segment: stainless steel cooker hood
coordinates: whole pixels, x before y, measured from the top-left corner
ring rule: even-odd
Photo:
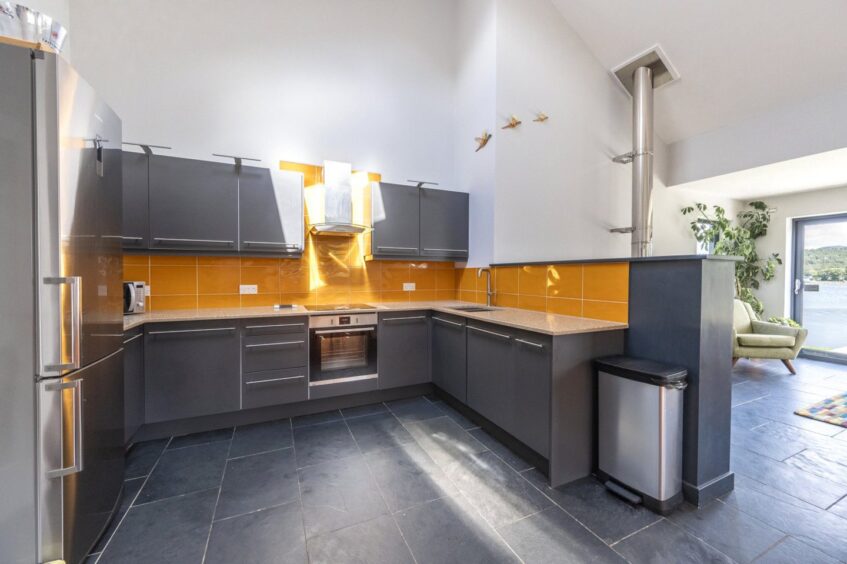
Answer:
[[[331,161],[325,161],[323,172],[323,183],[308,188],[307,199],[307,206],[309,214],[309,227],[312,234],[319,235],[353,236],[372,230],[365,218],[364,208],[369,201],[370,186],[365,175],[359,178],[353,174],[351,164]]]

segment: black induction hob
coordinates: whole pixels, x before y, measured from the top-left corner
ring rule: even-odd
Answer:
[[[316,305],[307,305],[303,306],[309,311],[328,312],[340,311],[359,310],[376,310],[375,306],[364,304],[320,304]]]

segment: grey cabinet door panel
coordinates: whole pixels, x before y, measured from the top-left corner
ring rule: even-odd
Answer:
[[[282,186],[276,186],[270,170],[265,168],[242,166],[239,176],[239,250],[244,253],[259,253],[290,254],[302,251],[303,231],[302,206],[302,194],[300,201],[293,202],[297,209],[293,210],[286,209],[293,207]],[[285,225],[289,217],[300,218],[299,225]]]
[[[459,259],[468,257],[469,225],[469,197],[467,193],[421,188],[420,193],[420,247],[422,256],[451,258]]]
[[[242,396],[242,408],[248,409],[308,400],[308,382],[306,366],[290,369],[255,372],[244,377]]]
[[[308,353],[307,342],[305,334],[282,338],[274,336],[252,337],[244,337],[242,349],[243,353],[242,366],[245,373],[288,368],[302,367],[308,365]]]
[[[238,182],[236,166],[228,164],[181,158],[153,155],[149,157],[150,225],[151,248],[158,250],[192,250],[220,252],[237,250],[238,228]]]
[[[124,354],[124,409],[125,433],[124,438],[126,445],[138,429],[144,422],[145,412],[145,386],[144,363],[144,348],[143,329],[139,328],[125,333],[123,342]]]
[[[148,156],[142,153],[122,152],[123,184],[122,192],[123,200],[123,218],[122,241],[124,249],[147,249],[149,245],[149,198],[148,171]]]
[[[467,366],[466,331],[464,319],[459,317],[454,317],[439,313],[433,313],[431,319],[432,343],[431,366],[433,383],[452,396],[463,403],[467,403]]]
[[[513,353],[513,364],[509,397],[513,398],[511,418],[513,422],[512,429],[505,429],[516,438],[543,456],[549,457],[550,421],[550,389],[552,373],[552,341],[543,335],[515,334],[512,341]]]
[[[290,336],[293,334],[303,334],[304,338],[308,325],[308,317],[281,317],[277,316],[272,318],[245,319],[242,323],[242,332],[245,337],[262,336],[272,336],[281,335]]]
[[[430,347],[429,316],[427,311],[411,311],[388,314],[380,314],[378,329],[378,361],[379,389],[386,389],[430,382]]]
[[[241,381],[239,355],[240,351],[236,321],[205,323],[170,323],[150,325],[147,329],[145,340],[146,406],[146,422],[151,423],[233,411],[240,409],[240,395]]]
[[[378,193],[374,193],[372,198],[373,212],[372,254],[376,256],[402,256],[411,257],[418,256],[420,252],[420,212],[419,191],[417,187],[385,183],[381,183]]]
[[[512,406],[513,398],[507,396],[512,384],[513,351],[510,334],[501,327],[485,325],[474,322],[467,325],[467,404],[473,409],[508,432],[514,427]]]

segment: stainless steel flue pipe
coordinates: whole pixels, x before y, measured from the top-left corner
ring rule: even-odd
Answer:
[[[634,73],[633,104],[632,198],[632,227],[631,253],[633,257],[643,257],[652,255],[652,203],[653,169],[653,84],[652,69],[643,66],[636,69]]]

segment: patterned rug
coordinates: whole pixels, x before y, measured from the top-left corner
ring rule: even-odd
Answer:
[[[847,392],[843,393],[821,401],[803,409],[798,409],[795,414],[843,427],[847,427]]]

